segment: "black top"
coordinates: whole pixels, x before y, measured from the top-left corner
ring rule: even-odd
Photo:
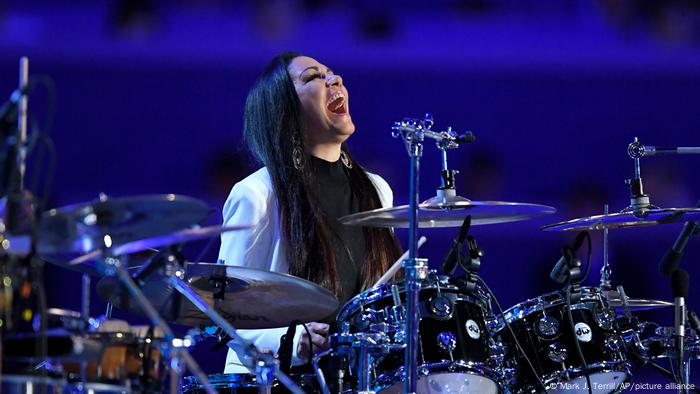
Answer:
[[[365,245],[362,227],[342,225],[337,219],[347,215],[359,212],[359,198],[352,192],[350,176],[347,169],[341,161],[329,162],[312,156],[311,162],[318,184],[318,194],[321,207],[328,217],[332,247],[335,256],[340,286],[338,297],[341,305],[360,292],[362,281],[362,267],[364,259]]]

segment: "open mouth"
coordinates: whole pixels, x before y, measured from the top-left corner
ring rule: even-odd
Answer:
[[[337,114],[346,114],[347,112],[345,95],[341,92],[337,92],[331,96],[328,100],[326,104],[326,108],[331,112]]]

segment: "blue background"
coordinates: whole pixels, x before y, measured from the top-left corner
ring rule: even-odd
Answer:
[[[542,232],[542,225],[602,213],[605,203],[613,213],[629,205],[627,179],[633,175],[632,162],[625,150],[635,136],[648,146],[698,146],[700,125],[700,10],[690,2],[675,1],[652,4],[629,1],[402,1],[344,3],[324,0],[255,2],[197,1],[9,1],[0,4],[0,96],[16,88],[18,56],[29,55],[31,73],[50,75],[57,91],[55,121],[50,133],[56,147],[57,159],[49,206],[54,207],[89,201],[102,192],[117,197],[156,193],[178,193],[201,199],[220,208],[234,182],[257,168],[240,142],[244,98],[258,73],[276,53],[289,48],[312,56],[342,75],[349,90],[351,112],[357,128],[349,143],[357,160],[386,179],[394,189],[395,205],[407,203],[409,162],[402,142],[391,137],[390,126],[395,121],[432,112],[436,129],[473,130],[478,140],[449,153],[449,165],[458,170],[458,194],[474,199],[539,203],[557,207],[557,214],[519,223],[474,227],[471,231],[485,251],[481,272],[505,308],[557,288],[547,277],[562,245],[571,242],[574,234]],[[681,229],[681,224],[610,231],[610,257],[615,285],[623,285],[631,297],[671,299],[669,280],[659,274],[657,263]],[[694,207],[700,196],[696,173],[700,158],[693,156],[643,158],[641,176],[654,204],[663,207]],[[79,274],[54,266],[46,266],[49,306],[79,310]],[[457,229],[426,229],[427,243],[419,253],[438,267]],[[434,195],[439,176],[438,152],[427,142],[421,169],[421,201]],[[700,297],[693,282],[700,279],[700,245],[696,237],[688,244],[682,264],[691,274],[690,307],[700,307]],[[206,342],[195,349],[196,356],[208,373],[221,372],[225,352],[210,353]],[[30,110],[40,123],[48,117],[48,93],[39,87],[30,99]],[[593,259],[588,284],[597,285],[602,261],[602,234],[593,233]],[[672,325],[672,309],[640,313],[640,317]],[[186,246],[188,257],[195,258],[205,245],[201,242]],[[101,314],[105,303],[94,294],[92,314]],[[638,370],[636,381],[664,381]],[[204,255],[207,262],[216,259],[216,244]],[[144,322],[140,317],[116,313],[131,322]],[[220,224],[220,215],[214,215],[208,223]],[[396,230],[406,245],[406,230]]]

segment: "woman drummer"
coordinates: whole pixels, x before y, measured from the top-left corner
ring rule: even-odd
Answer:
[[[341,77],[315,59],[294,53],[283,53],[273,59],[257,80],[248,95],[245,106],[244,137],[251,152],[264,167],[235,184],[223,208],[224,225],[254,224],[250,230],[223,233],[219,258],[222,263],[286,273],[315,282],[333,292],[342,303],[374,283],[400,254],[400,249],[392,230],[341,225],[337,219],[345,215],[392,205],[393,194],[388,184],[380,176],[367,172],[348,152],[345,142],[355,131],[349,109],[348,92]],[[312,322],[307,324],[314,349],[309,349],[309,337],[306,330],[298,328],[293,341],[292,365],[304,364],[311,353],[327,347],[328,323]],[[242,336],[254,342],[258,349],[268,349],[276,353],[280,345],[280,337],[286,332],[286,328],[241,331]],[[250,372],[241,364],[235,351],[229,350],[224,373]]]

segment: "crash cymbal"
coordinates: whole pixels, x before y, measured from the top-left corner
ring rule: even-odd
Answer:
[[[236,328],[251,329],[285,327],[293,320],[300,320],[305,322],[321,320],[330,316],[337,310],[339,303],[336,297],[329,291],[311,282],[287,274],[229,265],[206,263],[187,263],[186,268],[186,283],[212,308],[215,304],[213,294],[215,279],[226,279],[224,299],[217,302],[215,310],[232,323]],[[142,291],[165,320],[182,325],[192,326],[212,324],[207,316],[193,305],[166,282],[166,278],[159,273],[154,273],[143,279],[138,280],[142,285]],[[141,314],[141,308],[114,277],[105,277],[98,282],[97,291],[100,296],[117,308],[135,313]]]
[[[246,229],[251,227],[247,225],[241,225],[237,226],[220,226],[200,227],[178,231],[173,233],[155,237],[138,240],[114,247],[110,251],[112,255],[117,256],[129,255],[142,252],[163,246],[180,244],[213,237],[225,232]],[[67,264],[71,265],[82,264],[88,261],[100,258],[103,254],[103,250],[99,250],[80,256],[72,260]]]
[[[439,197],[434,197],[420,204],[418,218],[419,228],[460,227],[468,214],[472,216],[471,225],[481,225],[511,222],[524,220],[543,215],[555,213],[556,209],[549,206],[535,204],[495,201],[474,201],[459,197],[454,197],[448,201]],[[407,228],[409,224],[410,207],[406,205],[394,207],[377,209],[345,216],[338,220],[342,223],[348,225],[356,225],[372,227],[384,227]]]
[[[633,298],[627,297],[627,303],[630,311],[637,311],[655,309],[668,307],[672,307],[674,304],[670,302],[659,300]],[[624,312],[624,305],[620,294],[616,291],[608,291],[604,293],[610,306],[618,312]]]
[[[700,208],[655,208],[643,210],[617,213],[586,217],[548,225],[541,228],[546,231],[570,231],[610,229],[647,226],[672,223],[683,221],[693,221],[700,220]]]
[[[167,234],[191,227],[202,222],[212,211],[204,202],[189,197],[168,194],[166,195],[151,195],[112,199],[103,197],[96,201],[53,209],[43,214],[40,227],[40,235],[36,249],[42,258],[55,264],[90,274],[99,274],[94,264],[67,264],[77,257],[100,250],[105,247],[124,245],[135,241]]]

